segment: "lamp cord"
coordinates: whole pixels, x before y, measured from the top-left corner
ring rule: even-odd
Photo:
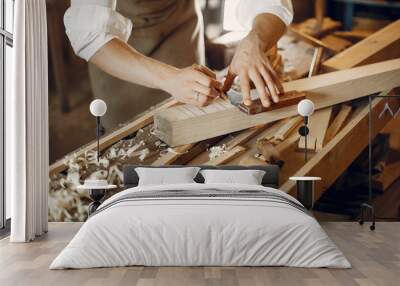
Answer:
[[[307,128],[308,122],[308,118],[306,115],[304,118],[305,130],[306,130],[305,139],[305,162],[308,162],[308,153],[307,144],[308,130],[308,126]]]
[[[97,145],[97,161],[99,164],[99,159],[100,155],[99,146],[100,128],[100,118],[98,115],[96,118],[96,129]]]

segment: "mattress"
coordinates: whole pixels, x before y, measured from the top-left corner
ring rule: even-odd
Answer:
[[[261,186],[230,184],[194,184],[187,184],[156,186],[145,186],[130,188],[113,196],[104,202],[99,208],[85,223],[71,241],[50,265],[50,269],[112,267],[140,265],[149,266],[276,266],[311,267],[350,268],[350,264],[343,254],[330,239],[318,223],[297,200],[283,192],[276,189]]]

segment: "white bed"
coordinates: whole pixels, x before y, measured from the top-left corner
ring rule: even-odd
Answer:
[[[203,184],[193,183],[159,186],[145,186],[130,188],[113,196],[102,204],[96,214],[89,218],[69,244],[51,264],[50,269],[108,267],[135,265],[156,266],[277,266],[351,268],[350,264],[342,253],[330,239],[315,219],[304,210],[294,198],[276,189],[261,186],[230,184]],[[172,196],[157,195],[166,192],[176,193]],[[203,194],[200,196],[190,196],[194,193]],[[226,196],[219,195],[226,192]]]

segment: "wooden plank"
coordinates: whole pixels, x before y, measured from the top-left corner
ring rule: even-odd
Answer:
[[[326,4],[326,0],[315,0],[314,8],[315,20],[315,21],[314,25],[310,24],[312,34],[311,35],[318,37],[323,30],[326,33],[332,33],[331,26],[335,27],[332,29],[338,29],[341,27],[341,23],[336,21],[331,21],[333,20],[329,18],[325,18]]]
[[[307,138],[307,150],[310,151],[315,152],[316,150],[317,138],[312,135],[308,135]],[[305,146],[306,146],[306,142],[305,137],[301,136],[298,143],[298,151],[302,151],[306,149]]]
[[[314,116],[311,116],[311,122],[314,127],[315,133],[312,135],[316,137],[316,149],[314,149],[318,152],[323,149],[325,137],[330,121],[332,113],[332,109],[331,107],[323,109],[317,111],[318,116],[314,117],[314,120],[312,117]]]
[[[226,152],[220,156],[205,163],[205,165],[211,165],[215,166],[220,165],[227,163],[232,160],[241,155],[246,151],[246,148],[245,148],[241,146],[237,146],[232,149]]]
[[[243,103],[239,104],[238,109],[248,115],[252,115],[273,110],[281,109],[281,108],[298,104],[301,100],[305,99],[306,95],[306,94],[302,92],[292,91],[290,92],[286,92],[285,94],[281,95],[279,102],[275,103],[273,103],[268,107],[264,107],[262,104],[261,100],[259,98],[252,101],[251,105],[246,105]]]
[[[293,27],[289,26],[288,29],[292,35],[293,35],[299,39],[302,40],[315,47],[322,47],[334,53],[338,53],[330,46],[324,42],[314,37],[300,31]]]
[[[257,140],[265,139],[269,140],[273,140],[273,139],[275,135],[279,130],[281,128],[286,124],[285,120],[281,120],[276,122],[274,122],[271,126],[270,124],[267,130],[266,130],[258,136]]]
[[[258,158],[256,158],[253,156],[245,156],[242,158],[240,158],[240,160],[238,163],[238,165],[243,166],[253,166],[270,165],[266,161]]]
[[[282,120],[271,124],[269,124],[267,129],[254,138],[252,139],[246,144],[247,150],[245,153],[238,158],[234,159],[231,163],[233,164],[237,164],[242,165],[242,164],[249,165],[255,165],[254,163],[258,161],[264,164],[266,164],[265,160],[264,162],[258,159],[254,158],[254,155],[259,153],[257,149],[259,140],[272,140],[274,135],[285,123],[285,122],[286,121]]]
[[[237,146],[242,145],[249,141],[251,139],[259,134],[267,128],[268,128],[268,125],[264,125],[256,126],[248,129],[241,132],[232,139],[228,141],[225,145],[228,151],[236,147]]]
[[[366,30],[353,30],[351,31],[336,31],[332,34],[334,35],[343,38],[352,42],[358,42],[368,37],[374,33],[374,31]]]
[[[316,47],[314,53],[310,67],[309,74],[308,72],[308,77],[310,77],[314,76],[318,74],[321,66],[322,59],[324,55],[324,48],[320,47],[317,48]]]
[[[365,148],[368,144],[368,130],[369,106],[363,106],[346,126],[320,152],[315,154],[305,165],[294,174],[294,176],[318,176],[323,179],[315,185],[315,200],[317,200],[336,180],[343,172]],[[374,138],[393,118],[387,115],[379,119],[378,117],[387,100],[382,98],[378,98],[373,101],[372,108],[372,134]],[[285,192],[295,194],[296,186],[295,182],[287,181],[279,188]],[[392,107],[400,108],[400,100],[393,98],[389,99]]]
[[[178,104],[177,100],[166,100],[168,101],[163,103],[159,106],[152,110],[146,112],[138,116],[136,119],[117,130],[101,138],[99,146],[100,150],[101,151],[117,142],[122,139],[132,134],[142,128],[152,123],[154,114],[161,110],[169,108]],[[68,167],[65,165],[64,158],[50,165],[49,172],[50,177],[54,174],[64,171]],[[95,150],[97,147],[97,142],[93,141],[87,145],[68,155],[66,157],[73,155],[76,156],[80,156],[91,150]]]
[[[368,18],[360,17],[353,17],[353,29],[358,30],[366,30],[377,31],[392,23],[392,21],[387,19]]]
[[[212,138],[197,143],[187,152],[178,157],[173,163],[173,164],[180,165],[185,165],[193,159],[204,153],[207,153],[207,149],[223,139],[223,135],[219,137]]]
[[[275,164],[280,161],[280,154],[277,150],[275,146],[269,141],[265,139],[260,139],[262,140],[258,140],[256,144],[257,150],[260,155],[260,159],[269,163]]]
[[[280,154],[286,151],[286,149],[287,149],[297,142],[299,140],[300,136],[297,131],[296,131],[285,140],[277,145],[276,148],[277,150]]]
[[[389,135],[389,147],[394,150],[400,152],[400,127],[399,129],[400,123],[400,113],[398,113],[397,117],[385,127],[382,131],[383,134],[385,134]],[[400,89],[396,91],[396,94],[400,94]]]
[[[322,59],[324,52],[324,48],[320,47],[315,49],[313,60],[310,68],[309,75],[307,76],[311,77],[315,75],[319,72]],[[312,134],[308,136],[307,141],[307,149],[309,150],[316,151],[317,143],[317,137],[313,136],[313,134]],[[306,147],[306,138],[302,136],[300,137],[299,138],[298,149],[303,151]],[[332,107],[328,107],[328,108],[324,109],[328,111],[328,109],[332,112]],[[314,132],[316,132],[315,129]]]
[[[341,28],[342,25],[340,21],[335,21],[328,17],[323,17],[322,13],[318,13],[318,15],[322,15],[322,16],[314,18],[310,18],[298,24],[292,24],[292,28],[293,27],[305,34],[307,34],[313,37],[318,38],[331,33]],[[321,1],[322,0],[317,0],[316,4]]]
[[[324,145],[325,145],[331,141],[341,129],[344,125],[346,121],[351,113],[352,109],[352,107],[348,105],[342,105],[340,110],[330,126],[329,127],[325,136]]]
[[[346,50],[328,60],[323,64],[323,68],[329,71],[345,69],[386,60],[392,59],[400,57],[400,19],[375,33]]]
[[[258,165],[255,163],[262,164],[267,164],[267,161],[271,162],[271,159],[275,164],[279,164],[283,163],[282,156],[285,151],[290,147],[299,139],[299,135],[297,130],[292,128],[292,132],[285,134],[285,140],[283,141],[277,140],[273,137],[283,128],[287,130],[288,122],[291,119],[279,121],[261,134],[256,138],[252,139],[247,145],[248,149],[240,158],[235,159],[232,163],[243,165]]]
[[[299,116],[297,116],[290,118],[286,119],[284,124],[274,135],[272,139],[272,141],[284,141],[290,133],[292,133],[293,130],[297,128],[301,121],[302,123],[303,119],[303,118]]]
[[[332,35],[328,35],[321,39],[321,40],[324,44],[328,45],[331,49],[337,53],[338,53],[346,49],[352,45],[352,42],[349,41],[345,39]]]
[[[373,186],[381,191],[385,191],[399,178],[400,174],[400,128],[399,130],[400,122],[400,116],[397,116],[388,124],[384,128],[381,133],[389,136],[389,154],[386,155],[385,165],[382,173],[377,175],[373,180]]]
[[[313,101],[317,110],[323,108],[378,92],[384,89],[391,89],[400,85],[400,59],[397,59],[388,61],[320,75],[311,78],[298,80],[289,82],[283,84],[286,91],[291,91],[295,90],[307,92],[307,98]],[[221,135],[226,134],[293,116],[297,114],[297,107],[293,106],[254,115],[247,115],[238,110],[235,106],[230,105],[223,111],[214,112],[203,116],[199,116],[182,120],[176,119],[174,107],[160,111],[155,114],[155,134],[171,146],[176,146],[196,142]],[[252,92],[257,98],[257,92],[253,89]]]
[[[331,116],[332,112],[332,108],[328,107],[317,111],[314,114],[310,116],[308,125],[309,131],[309,140],[307,148],[309,150],[319,152],[323,147],[324,139],[327,131]],[[303,136],[299,142],[298,148],[301,150],[305,150],[305,141]]]
[[[242,131],[237,133],[238,134],[233,134],[226,136],[224,140],[216,140],[212,143],[214,144],[218,142],[217,146],[218,144],[220,146],[225,145],[225,150],[229,151],[240,145],[246,144],[250,140],[260,134],[262,135],[272,129],[271,124],[262,125],[253,127]],[[176,161],[181,164],[185,163],[189,163],[191,165],[197,165],[206,164],[209,160],[209,156],[208,151],[202,151],[200,155],[195,158],[193,157],[188,160],[182,161],[180,160]],[[189,162],[192,158],[195,162]]]
[[[382,173],[374,177],[373,182],[373,187],[383,192],[387,190],[400,176],[400,159],[398,159],[398,160],[389,164],[385,166]],[[397,156],[399,156],[398,153]]]
[[[151,164],[154,166],[160,166],[172,164],[174,162],[180,157],[189,151],[195,144],[196,143],[191,143],[193,144],[188,144],[172,148],[168,152],[168,153],[162,155]]]
[[[169,165],[175,163],[179,165],[183,165],[184,164],[208,148],[208,147],[222,139],[220,136],[216,138],[212,138],[196,143],[194,143],[178,146],[174,148],[169,148],[167,153],[162,155],[151,164],[154,166],[160,166]]]

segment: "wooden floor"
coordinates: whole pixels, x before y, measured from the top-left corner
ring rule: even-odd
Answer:
[[[246,286],[277,285],[380,285],[385,286],[400,285],[400,223],[392,222],[378,223],[376,231],[371,233],[367,225],[361,226],[353,222],[323,222],[322,225],[332,239],[344,253],[352,264],[353,268],[348,270],[332,269],[310,269],[279,267],[135,267],[80,270],[48,270],[48,266],[81,226],[81,223],[50,223],[49,232],[46,236],[30,244],[10,244],[7,238],[0,241],[0,285],[5,286],[27,285],[31,286],[54,285],[82,286],[93,285],[133,285],[142,286],[165,285],[169,286],[190,285],[225,285],[229,286],[240,285]]]

